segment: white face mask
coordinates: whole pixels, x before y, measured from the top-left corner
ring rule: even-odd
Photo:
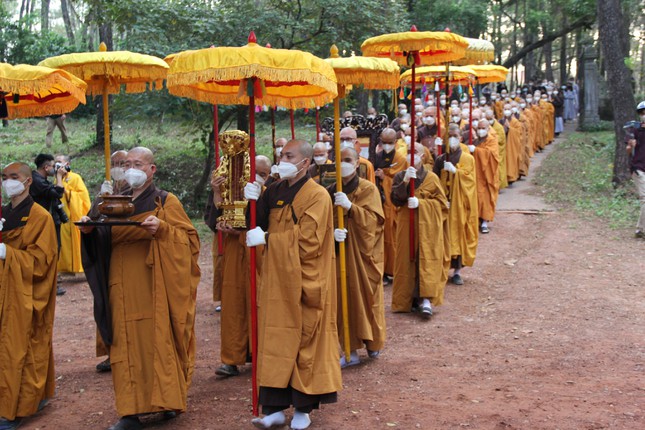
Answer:
[[[368,117],[366,118],[370,119],[374,119],[376,116],[372,114],[366,116]]]
[[[422,107],[418,106],[419,109],[415,112],[415,114],[417,117],[421,117],[423,114],[423,112],[421,112],[421,108]]]
[[[435,124],[435,120],[434,117],[430,116],[423,118],[423,123],[426,125],[432,126]]]
[[[520,106],[520,108],[525,109],[526,107],[526,103],[521,103]]]
[[[341,162],[341,175],[344,179],[345,178],[352,175],[356,170],[356,166],[354,164],[346,162]]]
[[[331,143],[329,142],[325,142],[326,148],[328,152],[332,149]]]
[[[314,156],[314,161],[316,165],[324,165],[327,160],[327,156],[323,156]]]
[[[254,180],[259,183],[262,187],[265,183],[265,179],[259,175],[257,173]]]
[[[446,104],[446,100],[440,100],[440,104],[441,106],[445,106]]]
[[[415,153],[414,157],[415,167],[420,165],[421,163],[421,157],[420,155]],[[411,161],[411,156],[409,153],[406,157],[406,162],[407,160],[408,165],[412,166]]]
[[[133,168],[129,168],[131,169],[126,170],[124,176],[125,181],[134,189],[141,188],[145,183],[147,179],[147,175],[144,171]]]
[[[460,142],[459,138],[453,136],[449,138],[449,145],[452,150],[456,149],[460,146]]]
[[[462,115],[468,116],[470,114],[470,110],[468,109],[463,109],[461,113],[462,113]]]
[[[504,115],[507,117],[509,117],[511,114],[512,113],[511,110],[504,110]]]
[[[400,109],[399,112],[400,116],[406,115],[408,111],[406,110],[408,109]]]
[[[526,102],[530,104],[531,102],[532,104],[532,98],[528,98],[527,97]]]
[[[491,98],[492,101],[496,101],[497,100],[497,96],[496,95],[492,95]]]
[[[481,100],[480,99],[479,104],[483,106],[484,105],[486,104],[486,100]]]
[[[281,156],[282,148],[283,147],[279,146],[275,148],[275,152],[277,157],[279,158]]]
[[[558,95],[559,93],[559,91],[555,91],[554,90],[553,95]]]
[[[478,133],[479,137],[483,138],[487,136],[487,130],[483,129],[478,129]]]
[[[512,107],[511,110],[512,113],[514,114],[518,112],[518,108],[516,107]]]
[[[278,171],[280,178],[285,179],[289,179],[295,177],[301,171],[297,167],[297,165],[305,161],[303,158],[299,163],[295,164],[283,161],[280,162],[278,166]]]
[[[393,144],[382,144],[383,151],[386,153],[388,153],[392,152],[393,149],[394,151],[395,145]]]
[[[411,136],[407,135],[404,138],[405,143],[409,145],[411,142]]]
[[[475,129],[478,125],[478,120],[476,119],[475,118],[472,122],[473,129],[474,127]]]
[[[120,181],[124,179],[124,172],[123,168],[119,167],[113,167],[115,168],[111,168],[110,173],[111,178],[115,181]]]
[[[24,183],[26,180],[23,182],[13,179],[8,179],[2,182],[2,187],[9,198],[20,195],[25,191],[25,187]]]
[[[461,121],[461,117],[459,116],[453,116],[452,119],[453,123],[459,123]]]
[[[404,123],[400,125],[401,130],[405,132],[406,131],[409,129],[409,125],[406,123]]]
[[[349,148],[354,149],[354,145],[353,141],[341,141],[340,148],[341,150]]]

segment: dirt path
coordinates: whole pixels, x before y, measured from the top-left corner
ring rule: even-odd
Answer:
[[[632,240],[630,231],[611,231],[600,222],[584,222],[568,211],[528,215],[516,212],[536,203],[527,182],[504,192],[499,203],[502,209],[491,226],[491,234],[481,237],[475,268],[463,270],[464,286],[447,285],[445,303],[430,321],[421,321],[417,316],[389,313],[391,289],[386,289],[388,341],[380,358],[370,362],[362,352],[363,364],[343,371],[344,387],[338,402],[312,414],[312,429],[464,429],[645,429],[645,242]],[[106,428],[117,420],[110,375],[95,373],[94,338],[91,295],[84,282],[67,282],[67,294],[59,299],[54,333],[58,393],[47,408],[24,424],[25,429],[65,429]],[[188,413],[169,423],[150,422],[147,428],[200,429],[250,429],[250,366],[238,378],[220,379],[213,375],[219,363],[219,318],[210,299],[211,270],[208,246],[204,246],[201,258],[204,276],[199,290],[197,330],[198,354]]]

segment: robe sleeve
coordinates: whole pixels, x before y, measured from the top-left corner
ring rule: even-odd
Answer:
[[[383,225],[385,221],[382,210],[378,190],[370,188],[364,188],[361,195],[353,196],[352,203],[353,203],[348,216],[352,221],[352,225],[358,228],[359,231],[349,232],[354,235],[362,253],[367,254],[371,253],[376,246],[378,226]]]

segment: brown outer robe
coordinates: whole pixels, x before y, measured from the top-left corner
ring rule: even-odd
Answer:
[[[51,215],[39,205],[33,203],[26,225],[3,233],[3,240],[7,246],[6,259],[0,261],[0,349],[0,416],[9,420],[36,414],[40,401],[54,396],[55,380],[52,341],[56,291],[57,261],[57,242],[55,228]]]
[[[384,176],[381,182],[385,199],[383,203],[383,210],[385,218],[384,233],[384,274],[393,275],[394,262],[395,258],[394,253],[396,245],[396,208],[391,201],[392,181],[397,172],[404,171],[407,167],[407,163],[405,155],[401,155],[400,151],[395,151],[392,167],[387,168],[383,168]]]
[[[495,131],[498,140],[499,154],[499,189],[503,189],[508,187],[506,160],[507,154],[507,142],[506,135],[503,126],[496,120],[491,124],[490,129]]]
[[[258,386],[284,388],[288,386],[307,394],[323,394],[341,391],[342,383],[339,363],[338,338],[336,320],[337,299],[336,295],[332,204],[327,191],[309,178],[297,193],[291,205],[269,210],[268,243],[265,248],[258,295]]]
[[[476,179],[475,160],[471,154],[462,150],[459,162],[455,165],[457,173],[451,174],[445,170],[441,171],[440,179],[444,192],[446,192],[448,179],[450,175],[450,207],[449,211],[450,247],[450,254],[452,258],[462,256],[462,266],[473,266],[478,244],[478,212]]]
[[[384,225],[385,220],[379,192],[375,185],[363,179],[359,179],[358,186],[348,197],[352,204],[349,214],[344,210],[345,226],[349,233],[345,241],[346,251],[346,264],[349,312],[350,347],[352,351],[365,347],[371,351],[378,351],[384,348],[386,333],[383,291]],[[338,327],[343,327],[342,303],[338,300]],[[339,330],[339,344],[344,345],[343,330]],[[338,277],[337,288],[340,297],[340,277]],[[337,275],[341,275],[337,266]]]
[[[484,140],[479,142],[473,155],[475,159],[477,186],[477,196],[479,217],[487,221],[493,221],[495,213],[495,209],[499,191],[499,171],[498,167],[499,161],[499,155],[497,137],[489,133]]]
[[[519,178],[519,171],[521,155],[524,150],[524,146],[522,141],[523,135],[523,126],[519,119],[517,119],[515,115],[512,114],[508,122],[508,129],[506,151],[507,180],[510,182],[516,182]]]
[[[155,210],[131,216],[133,221],[141,221],[154,214],[162,221],[154,237],[140,227],[112,227],[112,249],[110,269],[110,301],[114,339],[110,349],[110,355],[117,410],[120,416],[167,410],[185,411],[188,389],[194,368],[195,354],[195,342],[194,327],[197,284],[200,278],[200,270],[197,263],[199,254],[199,237],[176,196],[169,193],[163,206],[158,200]]]
[[[447,281],[450,262],[450,250],[447,200],[438,178],[432,171],[428,171],[422,184],[416,188],[415,195],[419,200],[419,206],[415,211],[415,254],[419,270],[419,297],[430,298],[433,305],[441,305],[443,301],[445,285]],[[397,228],[397,244],[392,297],[392,312],[410,312],[413,299],[415,295],[416,265],[410,261],[410,234],[409,223],[410,211],[406,206],[398,207]],[[401,184],[404,173],[400,172],[395,178],[394,186]]]

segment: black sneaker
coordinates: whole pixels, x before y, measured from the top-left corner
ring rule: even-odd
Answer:
[[[459,274],[455,274],[451,279],[452,283],[455,285],[462,285],[464,284],[463,280]]]
[[[641,239],[645,238],[645,232],[641,231],[642,230],[637,230],[635,233],[635,238],[637,238]]]
[[[96,370],[101,373],[106,372],[110,372],[111,370],[111,364],[109,356],[107,359],[101,362],[96,365]]]
[[[57,287],[56,295],[59,296],[61,296],[65,294],[66,292],[66,290],[60,287]]]
[[[216,369],[215,373],[218,375],[223,376],[230,377],[239,375],[239,371],[236,365],[230,365],[224,364],[222,365]]]

